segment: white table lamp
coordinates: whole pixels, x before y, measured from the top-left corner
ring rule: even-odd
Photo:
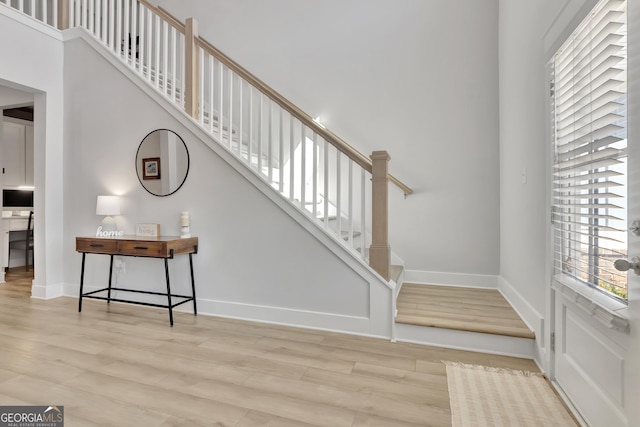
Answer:
[[[102,220],[101,226],[103,231],[117,231],[117,225],[115,220],[111,215],[120,215],[120,200],[118,196],[101,196],[103,195],[97,197],[96,211],[96,215],[100,215],[107,216]]]

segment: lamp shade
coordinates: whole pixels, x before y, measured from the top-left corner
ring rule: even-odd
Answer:
[[[106,216],[115,215],[120,215],[120,201],[118,196],[104,196],[102,195],[97,197],[96,211],[96,215],[108,215]]]

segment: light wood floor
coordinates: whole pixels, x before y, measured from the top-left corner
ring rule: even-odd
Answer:
[[[31,299],[23,284],[17,281],[0,285],[0,405],[64,405],[66,426],[288,426],[311,425],[342,426],[450,426],[451,422],[444,360],[536,371],[535,363],[529,360],[400,343],[378,339],[178,313],[173,328],[169,327],[166,311],[137,306],[84,300],[82,313],[77,313],[77,299],[59,298],[47,301]]]
[[[413,284],[404,283],[397,300],[398,315],[395,322],[418,325],[485,333],[527,338],[536,338],[534,332],[530,330],[498,290]]]

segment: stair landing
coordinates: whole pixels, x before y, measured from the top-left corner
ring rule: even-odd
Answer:
[[[398,314],[396,318],[396,323],[401,323],[492,334],[535,339],[535,333],[531,331],[498,290],[442,286],[410,284],[403,284],[397,300]]]
[[[397,298],[396,337],[399,340],[499,354],[507,354],[520,357],[533,357],[535,334],[522,320],[498,290],[447,286],[404,283]]]

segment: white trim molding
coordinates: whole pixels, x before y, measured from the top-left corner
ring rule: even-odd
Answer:
[[[64,285],[62,284],[40,285],[33,283],[31,293],[31,298],[44,300],[56,298],[64,296]]]
[[[468,287],[498,289],[498,275],[492,275],[473,274],[429,271],[411,270],[405,270],[404,278],[404,282],[410,283]]]
[[[528,338],[512,337],[490,334],[421,326],[406,324],[396,324],[396,339],[400,342],[405,342],[470,351],[516,357],[534,359],[535,340]]]
[[[608,301],[597,297],[602,296],[598,294],[589,295],[580,289],[579,285],[571,284],[554,278],[552,281],[552,287],[566,298],[571,301],[578,307],[605,326],[605,327],[623,332],[628,332],[630,325],[628,317],[623,314],[628,310],[622,303],[618,304],[614,300]],[[602,295],[604,299],[609,297]]]

